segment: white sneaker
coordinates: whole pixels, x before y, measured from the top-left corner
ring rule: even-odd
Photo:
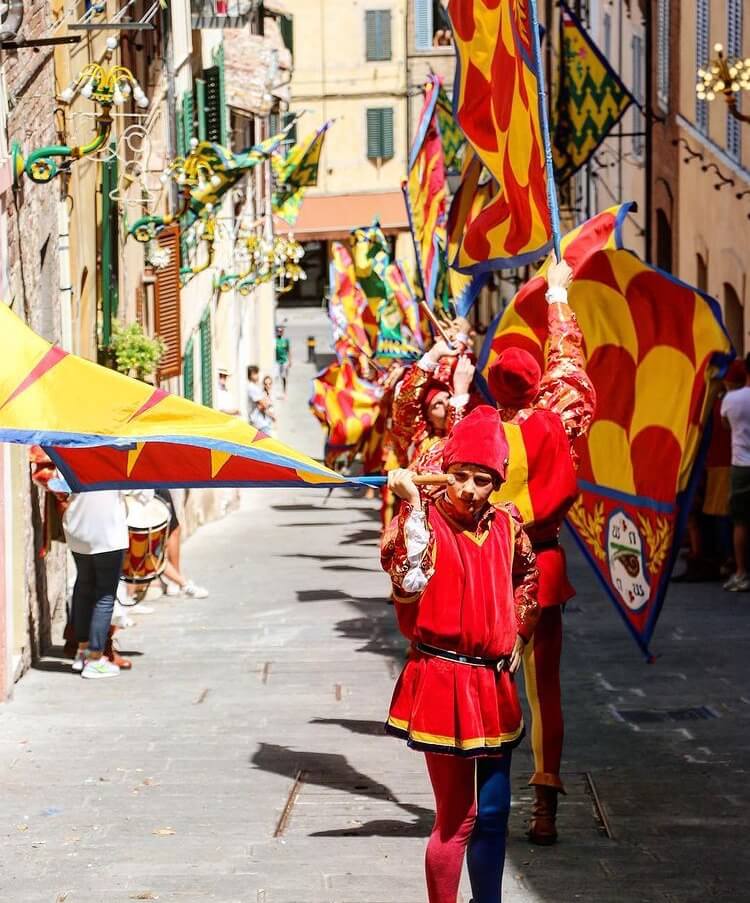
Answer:
[[[205,598],[209,595],[208,590],[193,583],[193,581],[189,581],[182,590],[183,595],[187,597],[199,599]]]
[[[126,613],[124,612],[112,618],[112,624],[116,627],[124,629],[135,626],[136,622]]]
[[[80,673],[83,669],[87,659],[87,656],[84,650],[79,650],[76,654],[74,661],[72,662],[71,669],[73,672]]]
[[[181,595],[182,591],[179,585],[171,581],[167,581],[166,588],[166,595],[169,597],[175,597]]]
[[[99,659],[87,659],[83,667],[81,674],[82,678],[92,679],[107,678],[117,676],[120,672],[120,668],[105,657],[103,656]]]

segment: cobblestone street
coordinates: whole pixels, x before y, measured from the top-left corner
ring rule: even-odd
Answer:
[[[17,686],[12,701],[0,708],[0,900],[22,903],[124,903],[131,900],[240,903],[414,903],[425,899],[421,859],[432,818],[432,799],[421,756],[382,734],[381,726],[405,647],[386,601],[387,582],[378,565],[378,504],[348,492],[246,490],[240,510],[199,530],[185,546],[186,571],[211,590],[208,600],[159,599],[151,616],[135,616],[138,625],[120,634],[120,648],[133,655],[134,669],[112,681],[81,681],[61,658],[47,657]],[[750,642],[750,596],[722,592],[717,585],[673,586],[654,640],[657,663],[647,665],[581,559],[571,550],[571,574],[579,593],[565,614],[566,778],[569,792],[561,804],[559,845],[549,849],[531,847],[523,836],[530,802],[528,744],[517,752],[505,899],[510,903],[694,903],[747,900],[745,857],[740,853],[749,803],[750,692],[747,682],[747,652]],[[281,439],[319,456],[323,437],[305,405],[314,366],[300,362],[306,335],[317,335],[324,349],[324,313],[289,311],[289,330],[295,355],[290,395],[282,409]]]

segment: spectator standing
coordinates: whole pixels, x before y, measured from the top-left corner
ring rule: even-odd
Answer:
[[[166,596],[173,596],[182,595],[189,598],[203,599],[209,595],[208,590],[182,575],[180,568],[181,538],[181,526],[177,516],[174,502],[170,489],[161,487],[156,490],[156,496],[162,500],[168,507],[170,514],[169,532],[166,547],[166,565],[162,576],[166,587]]]
[[[217,401],[216,406],[219,411],[230,415],[237,416],[240,412],[237,406],[236,400],[228,387],[228,380],[230,373],[227,369],[218,369],[218,384]]]
[[[247,384],[248,422],[257,429],[267,433],[273,424],[272,407],[272,402],[269,391],[265,388],[265,379],[263,386],[260,381],[260,370],[256,365],[250,365],[247,370]]]
[[[276,327],[275,356],[277,374],[283,389],[283,397],[286,399],[288,374],[292,363],[291,356],[291,351],[289,339],[285,337],[285,328],[283,324]]]
[[[270,375],[266,375],[263,380],[263,390],[264,394],[266,427],[262,430],[271,436],[275,436],[275,431],[276,417],[274,409],[272,396],[273,380]]]
[[[111,624],[115,597],[125,552],[128,547],[127,515],[123,493],[115,490],[71,494],[63,518],[63,527],[67,543],[73,555],[77,571],[72,603],[72,621],[79,646],[72,668],[84,678],[91,679],[115,677],[121,669],[104,655]]]
[[[730,513],[733,524],[733,539],[736,567],[736,571],[723,586],[725,590],[736,592],[750,591],[750,575],[748,571],[748,542],[750,538],[750,353],[745,359],[745,385],[726,394],[721,404],[721,416],[727,423],[731,431]]]

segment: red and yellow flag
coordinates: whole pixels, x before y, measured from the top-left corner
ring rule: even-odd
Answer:
[[[35,334],[5,305],[0,303],[0,332],[4,340],[0,371],[0,442],[43,446],[74,491],[165,486],[186,487],[270,485],[295,487],[334,486],[351,482],[303,454],[262,433],[243,420],[200,405],[68,353]]]
[[[588,373],[597,391],[597,411],[588,435],[578,443],[580,497],[569,512],[568,523],[579,544],[641,648],[646,653],[663,602],[688,510],[717,382],[732,353],[717,301],[647,264],[622,247],[621,226],[630,205],[622,205],[598,215],[564,238],[561,250],[576,274],[568,296],[584,336]],[[479,365],[483,373],[505,347],[518,346],[532,352],[543,365],[547,328],[544,270],[524,286],[489,332]]]
[[[372,357],[377,343],[378,333],[378,322],[376,312],[372,310],[369,300],[358,282],[353,260],[349,248],[339,242],[333,242],[329,277],[330,289],[329,316],[332,324],[334,343],[338,359],[357,358],[363,354],[368,357]]]
[[[440,254],[445,255],[447,246],[446,223],[447,187],[443,146],[436,111],[440,88],[440,80],[432,74],[424,88],[424,102],[415,139],[410,152],[408,177],[404,185],[404,192],[418,256],[424,280],[425,300],[433,307],[440,268]]]
[[[382,388],[358,376],[353,363],[347,359],[332,364],[316,376],[313,382],[313,394],[310,401],[311,410],[326,431],[325,461],[331,468],[342,459],[348,466],[362,446],[378,419]]]
[[[453,264],[459,271],[476,275],[493,269],[512,268],[530,263],[545,255],[552,248],[552,231],[548,201],[539,94],[539,78],[535,68],[529,0],[450,0],[449,8],[457,54],[457,66],[454,105],[458,124],[500,187],[498,193],[467,230]]]

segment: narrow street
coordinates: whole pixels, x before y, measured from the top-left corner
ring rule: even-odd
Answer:
[[[432,821],[432,799],[420,756],[382,733],[381,726],[404,649],[386,600],[387,582],[378,565],[378,504],[350,492],[245,490],[240,511],[200,529],[184,547],[185,571],[211,590],[208,600],[161,599],[120,638],[120,647],[134,658],[133,670],[109,681],[81,681],[62,658],[48,657],[16,687],[13,700],[0,708],[0,900],[24,903],[119,903],[132,900],[240,903],[410,903],[424,900],[421,856]],[[646,665],[608,601],[604,600],[582,560],[571,550],[572,578],[580,593],[566,610],[565,693],[568,718],[565,776],[569,793],[560,806],[561,843],[552,849],[531,847],[523,836],[531,796],[525,785],[530,760],[526,743],[517,751],[505,898],[508,903],[696,903],[747,899],[745,866],[735,852],[749,806],[750,701],[746,687],[750,624],[748,595],[723,593],[717,585],[674,586],[655,637],[656,665]],[[308,334],[325,350],[325,312],[299,309],[286,312],[294,359],[289,399],[280,403],[283,440],[310,454],[321,454],[322,433],[305,406],[314,367],[304,362]]]

